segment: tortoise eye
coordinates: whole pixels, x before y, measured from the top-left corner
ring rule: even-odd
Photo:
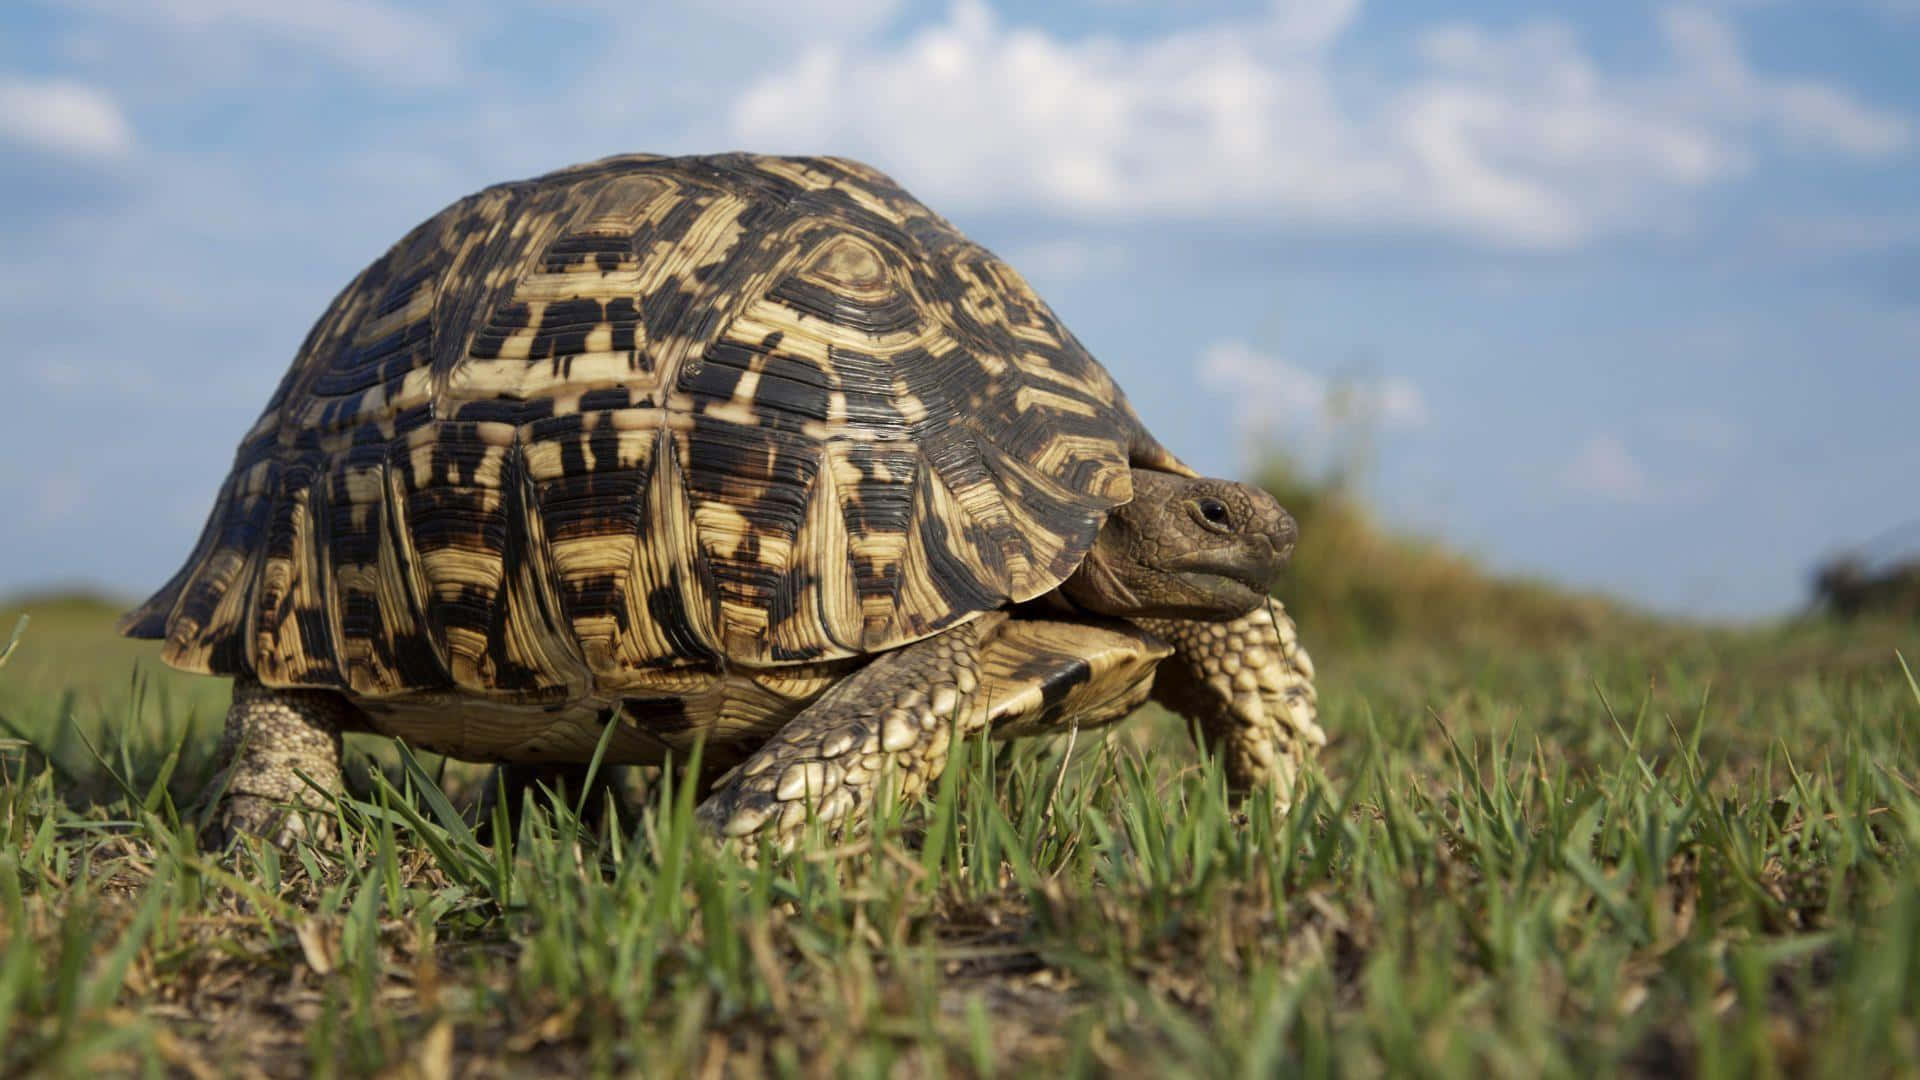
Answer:
[[[1204,523],[1210,527],[1223,531],[1230,527],[1231,519],[1229,509],[1220,499],[1205,497],[1198,500],[1196,505],[1200,516]]]

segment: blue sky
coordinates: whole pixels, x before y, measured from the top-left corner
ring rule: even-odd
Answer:
[[[1744,617],[1781,613],[1804,601],[1807,569],[1826,553],[1894,531],[1914,553],[1920,425],[1920,0],[1750,0],[1686,5],[1328,0],[917,4],[893,0],[401,4],[396,0],[17,0],[0,11],[0,376],[8,390],[0,458],[0,593],[55,583],[93,583],[130,595],[160,584],[188,550],[236,443],[331,295],[408,227],[475,187],[615,152],[743,150],[847,153],[878,165],[1025,272],[1120,381],[1159,436],[1200,469],[1243,474],[1266,444],[1320,464],[1364,443],[1366,493],[1390,523],[1438,536],[1500,568],[1612,591],[1661,610]]]

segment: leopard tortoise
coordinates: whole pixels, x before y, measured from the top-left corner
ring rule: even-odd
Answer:
[[[320,317],[238,452],[199,542],[179,573],[121,624],[129,636],[161,639],[172,667],[234,677],[220,824],[287,842],[299,829],[287,809],[340,786],[341,731],[367,729],[466,760],[558,764],[587,762],[609,723],[608,762],[656,763],[701,741],[718,775],[698,811],[710,830],[789,843],[807,817],[851,825],[885,788],[912,797],[940,774],[953,737],[1037,733],[1116,720],[1151,697],[1188,718],[1217,750],[1237,788],[1270,782],[1282,801],[1298,764],[1320,744],[1310,662],[1267,590],[1293,548],[1294,522],[1265,491],[1195,474],[1147,432],[1118,387],[1018,275],[876,170],[849,160],[731,155],[689,157],[621,156],[483,190],[431,217],[360,274]]]

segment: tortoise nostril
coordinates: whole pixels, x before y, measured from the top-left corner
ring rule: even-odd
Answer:
[[[1276,557],[1281,560],[1289,559],[1299,539],[1298,527],[1294,518],[1282,510],[1278,521],[1267,537],[1269,543]]]

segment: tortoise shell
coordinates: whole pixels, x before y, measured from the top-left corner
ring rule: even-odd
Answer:
[[[480,191],[430,218],[359,275],[319,319],[239,451],[198,544],[178,575],[122,623],[129,635],[165,638],[165,660],[188,671],[251,675],[268,686],[328,687],[373,699],[432,689],[556,699],[604,690],[677,669],[804,664],[887,650],[1054,588],[1078,566],[1110,509],[1131,497],[1129,465],[1191,473],[1149,436],[1113,381],[1017,274],[875,170],[845,159],[622,156]]]

